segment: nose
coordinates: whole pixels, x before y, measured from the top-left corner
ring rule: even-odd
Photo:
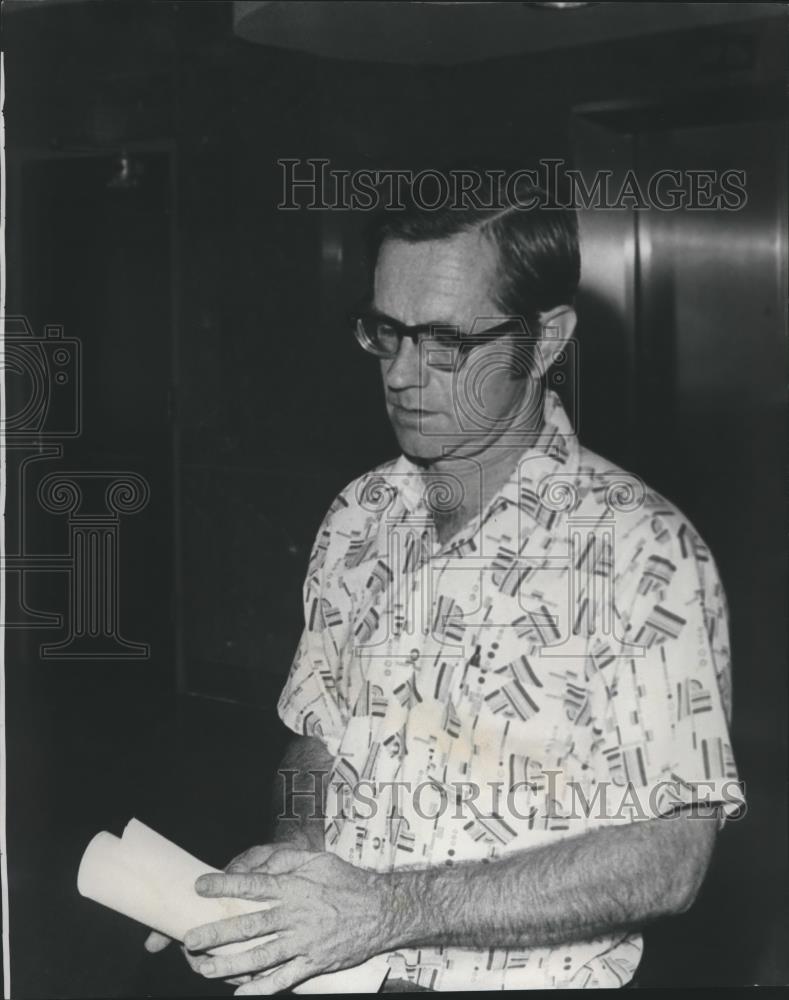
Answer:
[[[411,388],[424,387],[428,378],[427,366],[418,343],[409,337],[403,337],[400,342],[397,355],[393,359],[384,361],[384,377],[387,387],[392,390],[399,391]]]

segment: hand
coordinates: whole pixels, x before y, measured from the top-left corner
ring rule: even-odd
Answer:
[[[156,953],[165,949],[168,945],[172,943],[172,939],[156,931],[152,931],[145,940],[144,946],[149,953]],[[190,955],[186,948],[182,944],[181,949],[188,963],[194,971],[199,971],[197,969],[200,959],[196,956]],[[250,980],[252,977],[248,975],[226,980],[230,985],[240,985]]]
[[[261,863],[269,870],[201,876],[196,883],[198,894],[209,897],[231,897],[274,902],[272,908],[194,928],[187,933],[184,944],[191,951],[203,951],[225,944],[276,934],[276,939],[238,954],[203,957],[192,966],[209,978],[230,978],[252,973],[253,977],[236,991],[238,995],[269,994],[286,989],[316,975],[355,966],[388,949],[383,922],[387,909],[381,876],[352,865],[329,853],[302,851],[284,845]]]
[[[287,871],[290,856],[293,852],[293,842],[278,842],[265,845],[254,846],[235,857],[224,869],[226,873],[246,873],[254,871]],[[152,931],[145,940],[144,947],[150,953],[158,953],[172,943],[172,939],[156,931]],[[186,950],[182,949],[190,965],[195,969],[197,960],[188,954]],[[273,855],[277,855],[276,861]]]
[[[261,872],[276,874],[286,871],[296,866],[305,852],[311,850],[308,842],[306,838],[303,840],[290,840],[251,847],[233,859],[223,870],[227,873],[242,873]]]

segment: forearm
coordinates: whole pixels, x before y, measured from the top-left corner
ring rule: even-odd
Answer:
[[[275,776],[273,803],[274,825],[272,839],[278,842],[289,842],[306,849],[324,850],[324,814],[326,778],[334,760],[320,739],[309,737],[295,737],[288,746]]]
[[[637,927],[656,917],[686,909],[694,898],[708,864],[717,825],[715,818],[677,817],[610,827],[513,854],[491,862],[471,862],[457,866],[394,871],[382,877],[381,887],[388,926],[386,930],[389,948],[431,946],[529,948],[553,946]]]

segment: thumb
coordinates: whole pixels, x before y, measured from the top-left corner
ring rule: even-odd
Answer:
[[[291,872],[316,856],[315,852],[308,851],[298,848],[282,846],[278,851],[272,852],[268,858],[256,866],[254,871],[272,875],[284,874]]]
[[[244,874],[250,872],[267,861],[271,854],[282,848],[282,844],[275,843],[271,844],[254,846],[235,857],[224,869],[225,873],[237,873]]]

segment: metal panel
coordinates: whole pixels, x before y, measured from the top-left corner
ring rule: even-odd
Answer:
[[[582,273],[577,302],[579,321],[577,330],[579,366],[577,387],[580,404],[579,431],[585,444],[628,467],[632,464],[637,444],[634,419],[636,410],[635,301],[636,231],[632,209],[609,209],[591,206],[587,208],[579,207],[578,214],[582,261]],[[608,189],[612,192],[619,189],[633,161],[633,144],[631,136],[613,131],[578,115],[572,122],[572,141],[575,169],[579,171],[586,189],[591,191],[598,176],[608,172]]]
[[[773,929],[785,926],[786,828],[786,555],[784,467],[786,450],[785,353],[787,256],[785,127],[782,122],[763,121],[641,133],[636,152],[641,182],[663,167],[682,171],[687,188],[695,171],[744,170],[747,201],[736,209],[651,211],[640,214],[638,327],[642,377],[640,420],[651,479],[694,521],[717,561],[730,606],[734,705],[731,739],[748,802],[747,821],[725,832],[716,855],[704,905],[694,910],[698,931],[714,913],[717,927],[741,927],[736,940],[722,933],[710,958],[723,981],[738,972],[728,956],[751,950],[752,982],[785,982],[785,947]],[[680,933],[671,930],[662,945],[657,981],[670,980],[682,966]],[[688,966],[701,982],[705,960],[691,959]]]

